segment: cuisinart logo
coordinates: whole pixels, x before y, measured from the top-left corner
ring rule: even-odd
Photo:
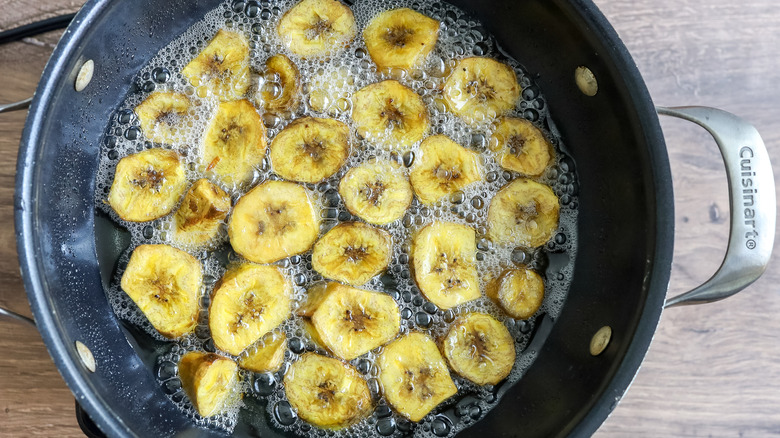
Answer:
[[[753,150],[749,146],[744,146],[739,150],[741,173],[743,216],[745,226],[751,229],[745,233],[745,244],[747,248],[751,250],[757,246],[755,240],[758,236],[756,229],[756,212],[754,207],[757,190],[754,186],[754,179],[755,173],[752,169],[752,160],[754,156]]]

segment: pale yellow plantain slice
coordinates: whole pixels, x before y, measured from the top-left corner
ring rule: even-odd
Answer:
[[[186,252],[167,245],[139,245],[133,252],[121,279],[121,288],[136,304],[156,330],[167,338],[177,338],[193,330],[196,325],[199,312],[199,300],[203,277],[201,263]]]
[[[504,325],[490,315],[473,312],[457,318],[442,341],[441,349],[449,364],[456,373],[479,385],[496,385],[510,374],[515,361],[515,349],[514,340]]]
[[[554,149],[544,136],[542,132],[529,121],[525,119],[506,117],[500,119],[496,128],[490,140],[489,148],[497,154],[497,161],[505,169],[521,173],[521,174],[533,177],[541,175],[550,164],[554,156]]]
[[[450,111],[468,123],[473,124],[488,122],[514,108],[520,94],[520,89],[514,71],[507,65],[489,58],[482,58],[475,57],[464,59],[458,62],[445,82],[443,93],[445,100]]]
[[[198,88],[198,94],[202,97],[211,94],[215,95],[222,101],[229,101],[239,99],[243,97],[250,85],[249,66],[249,44],[244,36],[236,32],[220,29],[205,48],[182,70],[182,74],[188,79],[192,85]]]
[[[175,144],[182,141],[182,131],[186,128],[188,113],[191,103],[186,94],[170,92],[154,92],[135,108],[135,112],[138,117],[142,131],[147,138],[155,143],[170,144]]]
[[[319,231],[319,218],[308,193],[303,187],[295,183],[279,181],[269,181],[255,187],[238,200],[229,219],[228,232],[231,245],[237,253],[251,261],[259,263],[270,263],[307,251],[317,239]]]
[[[434,304],[443,309],[448,309],[480,297],[479,280],[476,264],[476,235],[474,229],[468,226],[447,222],[434,222],[418,231],[413,237],[411,257],[414,278],[423,295]]]
[[[453,382],[446,365],[433,339],[426,334],[414,332],[406,335],[385,346],[378,358],[378,363],[380,370],[380,379],[385,397],[392,407],[402,415],[414,422],[418,422],[441,403],[457,393],[457,388]]]
[[[287,336],[282,332],[274,332],[265,335],[260,343],[253,348],[248,349],[248,354],[239,360],[239,365],[243,368],[258,373],[271,372],[275,372],[279,370],[283,362],[285,353],[287,349]]]
[[[372,224],[381,225],[388,224],[402,218],[413,199],[413,192],[408,179],[398,165],[385,160],[379,160],[372,162],[368,162],[352,168],[344,175],[339,184],[339,192],[349,212]]]
[[[354,39],[357,29],[352,11],[345,5],[335,0],[303,0],[294,6],[283,15],[277,27],[277,32],[284,45],[295,54],[303,58],[327,55],[342,49]]]
[[[420,201],[425,204],[432,204],[462,189],[475,182],[482,180],[482,173],[478,154],[457,144],[448,137],[443,135],[436,135],[427,138],[422,142],[410,174],[410,181],[415,193]]]
[[[270,57],[266,60],[265,83],[259,92],[264,110],[271,113],[281,113],[295,111],[298,107],[301,101],[301,91],[302,87],[301,76],[298,68],[286,55],[278,54]]]
[[[210,417],[223,412],[233,402],[239,398],[238,386],[239,380],[236,363],[231,359],[214,354],[196,351],[191,351],[182,356],[178,364],[178,372],[182,387],[199,414],[203,417]]]
[[[356,286],[364,284],[387,268],[391,258],[392,239],[389,233],[381,229],[358,222],[346,222],[338,225],[330,230],[314,245],[312,255],[312,267],[326,278],[332,279]]]
[[[313,353],[304,353],[301,358],[292,364],[284,376],[284,386],[288,400],[301,419],[322,428],[331,429],[339,429],[347,427],[360,421],[372,412],[373,404],[367,383],[353,367],[336,359]]]
[[[223,190],[206,179],[199,179],[191,187],[185,195],[179,208],[174,215],[173,240],[185,246],[199,247],[207,244],[217,236],[220,227],[225,221],[231,206],[230,196]]]
[[[134,222],[144,222],[153,220],[166,215],[175,207],[185,190],[187,184],[184,166],[178,155],[175,151],[159,148],[154,148],[127,156],[121,159],[117,165],[113,182],[109,194],[108,202],[121,219]]]
[[[209,311],[209,326],[214,343],[217,348],[230,354],[236,356],[287,319],[291,313],[292,284],[275,266],[265,266],[246,263],[232,268],[227,271],[216,286],[212,296]]]
[[[201,162],[206,171],[210,171],[229,188],[241,187],[250,183],[254,179],[256,171],[260,168],[267,147],[266,138],[266,130],[260,117],[252,104],[246,99],[221,103],[211,120],[205,132],[202,149]]]
[[[394,300],[387,294],[362,290],[331,281],[320,294],[310,293],[309,299],[315,302],[307,306],[315,333],[314,340],[337,356],[346,360],[351,360],[387,343],[396,336],[400,328],[400,312]]]
[[[524,178],[519,178],[504,186],[492,199],[488,212],[488,237],[496,243],[502,245],[516,244],[532,248],[545,244],[552,236],[558,225],[560,205],[558,198],[549,186]]]
[[[411,89],[394,80],[387,80],[369,85],[353,94],[353,103],[352,118],[355,122],[360,135],[390,150],[408,150],[416,143],[421,140],[429,128],[428,112],[421,98]]]
[[[527,319],[534,315],[543,303],[544,297],[544,282],[541,276],[532,270],[524,268],[522,269],[507,269],[500,276],[488,283],[486,290],[486,295],[495,302],[504,311],[513,318],[520,319]]]
[[[420,13],[407,8],[401,8],[382,12],[373,18],[368,24],[363,34],[367,49],[372,59],[380,69],[398,68],[407,70],[421,66],[427,56],[433,49],[438,38],[439,22]]]
[[[309,117],[304,117],[295,120],[284,128],[273,140],[270,147],[270,155],[273,168],[276,173],[286,179],[300,182],[315,183],[329,177],[339,170],[346,160],[350,152],[350,144],[349,127],[342,122],[332,119]]]

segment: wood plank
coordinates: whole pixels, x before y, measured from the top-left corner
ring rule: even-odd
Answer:
[[[600,437],[626,437],[779,436],[780,432],[780,322],[780,296],[775,289],[780,280],[777,260],[773,260],[765,276],[743,293],[728,300],[704,306],[673,309],[665,312],[644,364],[630,390],[596,435]],[[780,11],[773,0],[711,1],[675,0],[595,0],[618,31],[634,57],[657,105],[703,104],[720,107],[741,115],[758,126],[774,158],[780,157],[780,86],[780,64],[776,47],[780,37]],[[662,119],[673,170],[676,199],[676,246],[670,295],[685,291],[706,280],[719,267],[728,239],[728,198],[725,175],[717,148],[703,131],[680,121]],[[43,436],[81,436],[73,414],[73,398],[56,370],[37,333],[30,328],[0,320],[0,435],[12,437]],[[0,305],[29,315],[16,257],[12,204],[16,154],[24,119],[23,113],[0,114],[0,281],[4,286]],[[59,33],[55,33],[0,47],[0,74],[5,84],[0,90],[0,104],[30,97]],[[77,0],[0,0],[0,29],[75,10],[81,2]]]

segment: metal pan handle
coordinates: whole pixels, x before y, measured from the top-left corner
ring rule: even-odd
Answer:
[[[768,154],[764,143],[756,129],[744,120],[730,113],[717,109],[705,107],[686,107],[668,108],[658,107],[657,113],[690,121],[704,127],[714,138],[724,159],[727,174],[731,212],[729,241],[725,257],[718,271],[707,281],[693,290],[667,300],[664,307],[713,302],[730,296],[740,291],[758,279],[765,271],[773,249],[776,219],[776,197],[774,178]]]

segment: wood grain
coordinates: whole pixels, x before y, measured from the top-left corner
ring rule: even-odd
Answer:
[[[704,306],[672,309],[665,311],[654,342],[635,381],[610,418],[597,433],[597,437],[708,437],[751,437],[780,436],[780,302],[778,260],[773,260],[764,276],[743,293],[724,301]],[[780,12],[774,0],[708,0],[596,0],[597,5],[614,25],[637,62],[657,105],[709,105],[732,111],[758,126],[774,160],[780,159],[780,57],[776,46],[780,38]],[[706,280],[721,263],[728,236],[728,197],[725,173],[715,144],[702,130],[681,121],[662,119],[673,170],[676,204],[676,245],[670,295],[686,291]],[[0,436],[81,436],[73,414],[73,398],[52,363],[38,334],[31,328],[0,320]],[[12,202],[17,148],[24,121],[23,113],[0,114],[0,285],[0,306],[30,315],[20,276],[15,247]],[[0,47],[0,104],[30,97],[59,32]],[[81,2],[69,0],[0,0],[0,30],[77,9]]]

